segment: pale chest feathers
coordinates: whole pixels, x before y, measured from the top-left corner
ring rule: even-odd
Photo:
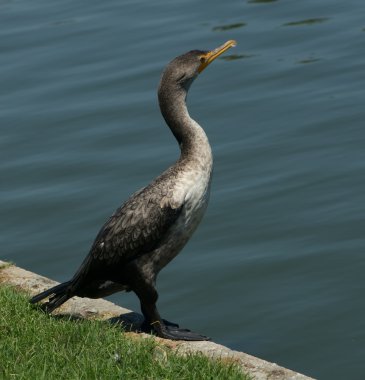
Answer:
[[[168,201],[173,208],[172,202],[178,207],[182,207],[180,215],[170,228],[160,245],[154,252],[153,259],[141,259],[141,265],[144,265],[146,271],[156,274],[175,257],[184,246],[191,236],[199,224],[203,216],[208,204],[210,190],[211,176],[211,166],[209,170],[201,171],[185,171],[174,184],[174,188],[172,192],[173,196]]]
[[[182,212],[177,222],[177,229],[187,229],[186,233],[189,234],[189,229],[194,230],[199,223],[203,215],[208,203],[209,197],[211,178],[211,164],[203,170],[201,168],[197,168],[185,171],[181,174],[175,184],[172,198],[170,200],[172,207],[182,207]]]
[[[186,223],[189,223],[194,216],[195,216],[200,220],[206,208],[209,198],[210,187],[211,177],[211,172],[207,173],[193,173],[185,179],[185,184],[187,191],[185,195],[183,211],[186,219]]]

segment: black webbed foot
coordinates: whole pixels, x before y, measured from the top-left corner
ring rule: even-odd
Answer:
[[[174,328],[179,328],[179,325],[177,324],[164,319],[162,319],[163,322],[165,326],[176,327]]]
[[[162,322],[157,321],[150,324],[145,320],[141,326],[141,331],[147,333],[152,333],[157,336],[161,338],[173,340],[196,341],[204,341],[211,340],[209,337],[193,332],[189,329],[179,328],[179,325],[162,319]]]
[[[159,335],[160,337],[174,340],[195,341],[204,341],[211,340],[210,338],[204,335],[193,332],[191,330],[187,329],[179,328],[171,326],[165,326],[165,330],[162,333],[162,335]]]

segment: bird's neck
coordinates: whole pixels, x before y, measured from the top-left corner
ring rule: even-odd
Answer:
[[[210,145],[207,137],[202,127],[194,120],[190,116],[186,104],[186,93],[183,89],[177,90],[169,92],[159,92],[159,101],[161,112],[165,120],[179,144],[181,152],[180,160],[189,161],[205,161],[207,165],[212,163],[212,155]]]

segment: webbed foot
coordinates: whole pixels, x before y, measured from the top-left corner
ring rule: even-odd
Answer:
[[[211,339],[204,335],[193,332],[188,329],[181,328],[176,324],[169,322],[166,324],[164,319],[162,322],[157,321],[150,324],[154,332],[157,336],[161,338],[173,340],[196,341],[206,341]]]
[[[141,331],[148,333],[154,332],[155,330],[152,326],[152,325],[148,323],[145,319],[140,328]],[[179,328],[179,325],[177,324],[164,319],[162,319],[163,324],[167,327],[176,328],[174,329]]]
[[[165,330],[160,333],[160,337],[168,339],[176,340],[193,341],[204,341],[211,340],[210,338],[204,335],[193,332],[191,330],[187,329],[179,328],[168,326],[166,326]]]
[[[177,324],[164,319],[162,319],[163,322],[165,326],[169,326],[177,328],[179,328],[179,325]]]

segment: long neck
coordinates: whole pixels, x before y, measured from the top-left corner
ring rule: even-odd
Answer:
[[[210,145],[207,137],[204,131],[197,122],[192,119],[188,112],[186,104],[186,97],[187,93],[185,89],[181,87],[171,89],[171,88],[161,86],[158,95],[161,112],[167,124],[171,130],[179,144],[181,152],[181,160],[206,160],[211,162],[212,158]]]

